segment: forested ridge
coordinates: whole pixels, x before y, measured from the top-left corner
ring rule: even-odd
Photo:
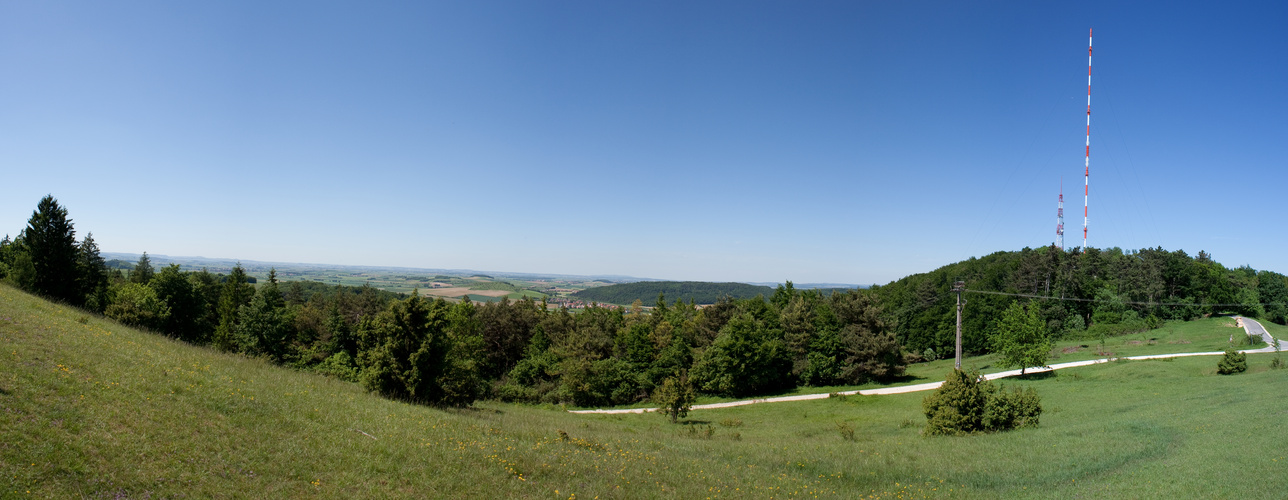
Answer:
[[[930,272],[912,275],[883,286],[872,286],[900,342],[911,351],[950,352],[955,340],[955,296],[952,290],[954,281],[964,281],[966,306],[963,317],[964,347],[968,353],[989,352],[993,323],[1013,301],[1022,300],[1038,307],[1048,334],[1054,337],[1095,337],[1145,330],[1167,320],[1186,320],[1215,313],[1235,313],[1288,324],[1288,276],[1274,272],[1255,270],[1249,267],[1227,268],[1202,251],[1192,257],[1182,250],[1170,251],[1159,248],[1131,251],[1117,248],[1062,251],[1054,246],[999,252],[945,266]],[[982,291],[1034,296],[1039,298],[969,292]]]
[[[964,327],[967,352],[990,352],[1002,312],[1018,300],[1040,319],[1044,338],[1111,335],[1146,329],[1166,320],[1186,320],[1212,313],[1235,312],[1282,323],[1288,320],[1288,278],[1278,273],[1222,266],[1204,252],[1192,258],[1182,251],[1099,249],[1061,251],[1051,247],[990,254],[872,288],[826,294],[816,290],[797,291],[790,281],[764,296],[737,299],[726,296],[703,308],[657,288],[652,310],[591,307],[576,313],[530,300],[477,304],[388,293],[367,287],[331,287],[308,282],[278,282],[274,272],[255,286],[238,265],[227,275],[182,271],[175,264],[155,271],[145,253],[129,272],[109,270],[90,234],[78,242],[66,209],[46,196],[17,238],[0,240],[0,278],[8,284],[171,337],[356,382],[387,397],[427,404],[463,406],[481,398],[589,406],[620,405],[647,400],[662,388],[740,397],[776,392],[802,385],[843,385],[898,378],[907,364],[951,352],[954,333],[953,281],[964,281],[968,290]]]
[[[701,305],[714,304],[722,298],[747,299],[759,296],[768,296],[774,292],[774,288],[742,283],[723,283],[688,281],[645,281],[630,283],[616,284],[590,288],[573,293],[574,297],[587,302],[628,305],[638,300],[647,303],[651,303],[661,294],[670,299],[696,303]]]

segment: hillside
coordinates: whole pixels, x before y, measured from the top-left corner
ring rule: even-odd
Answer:
[[[660,294],[664,294],[668,303],[673,303],[676,299],[686,302],[692,301],[698,304],[712,304],[726,296],[738,299],[753,298],[759,296],[768,297],[774,293],[774,288],[740,283],[719,283],[688,281],[647,281],[631,283],[617,284],[585,289],[571,295],[576,298],[588,302],[627,305],[639,300],[646,305],[653,305]]]
[[[903,347],[917,353],[929,348],[941,353],[950,351],[954,345],[956,295],[951,291],[955,280],[965,282],[963,321],[964,350],[973,353],[988,353],[993,322],[1017,297],[1010,294],[1023,294],[1037,300],[1023,299],[1038,304],[1049,334],[1057,338],[1099,338],[1102,333],[1111,336],[1148,329],[1164,320],[1186,320],[1212,314],[1229,313],[1243,314],[1280,324],[1288,324],[1288,277],[1272,271],[1225,267],[1203,251],[1192,257],[1182,250],[1168,251],[1161,248],[1134,250],[1116,248],[1061,251],[1050,246],[999,252],[942,266],[935,270],[906,277],[870,290],[877,295]]]
[[[1047,410],[1038,429],[963,438],[922,438],[919,394],[822,400],[704,411],[675,426],[656,415],[573,415],[554,409],[484,402],[473,409],[448,411],[393,402],[367,394],[357,386],[180,343],[125,327],[0,286],[0,444],[4,497],[235,497],[240,496],[373,498],[428,497],[609,498],[621,497],[904,498],[1040,498],[1084,496],[1277,497],[1288,486],[1282,442],[1288,432],[1273,416],[1288,411],[1288,401],[1277,396],[1288,379],[1288,370],[1268,370],[1269,354],[1251,355],[1249,373],[1226,377],[1214,375],[1214,360],[1197,358],[1098,365],[1019,382],[1038,389]],[[837,433],[839,422],[856,430],[852,441]],[[1257,469],[1256,480],[1230,482]]]

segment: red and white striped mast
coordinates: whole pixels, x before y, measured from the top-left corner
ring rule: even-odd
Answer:
[[[1088,65],[1087,100],[1086,123],[1086,144],[1084,164],[1085,168],[1084,179],[1084,235],[1083,250],[1085,251],[1087,247],[1087,238],[1088,216],[1087,203],[1089,192],[1089,138],[1090,126],[1091,84],[1091,66],[1092,44],[1092,30],[1089,28]]]

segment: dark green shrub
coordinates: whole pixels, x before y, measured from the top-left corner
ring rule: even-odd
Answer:
[[[1259,335],[1246,335],[1241,339],[1240,345],[1245,345],[1254,348],[1265,346],[1265,342],[1263,338]]]
[[[344,350],[330,356],[316,366],[314,370],[318,373],[334,377],[349,382],[355,382],[359,381],[360,373],[353,358]]]
[[[1014,391],[1007,391],[1002,387],[990,396],[985,408],[984,425],[987,430],[1002,430],[1026,427],[1037,427],[1041,413],[1040,398],[1032,388],[1022,389],[1017,387]]]
[[[1031,389],[1016,389],[1010,392],[1000,389],[975,371],[956,370],[950,373],[941,387],[923,400],[923,410],[927,418],[927,426],[922,432],[926,435],[961,435],[975,432],[1008,430],[1016,428],[1037,426],[1041,412],[1040,397]]]
[[[1232,347],[1228,347],[1218,365],[1218,373],[1225,375],[1243,372],[1247,370],[1246,354],[1237,351]]]
[[[923,400],[923,410],[928,420],[924,433],[928,435],[957,435],[984,430],[984,415],[989,394],[985,388],[987,383],[977,371],[954,370],[950,372],[942,386]]]
[[[411,298],[393,303],[364,328],[362,336],[370,346],[359,355],[360,379],[364,387],[387,397],[428,404],[459,407],[468,406],[481,395],[486,387],[481,377],[478,356],[483,351],[482,340],[477,336],[452,336],[445,329],[449,305],[442,298],[431,301],[414,294]]]

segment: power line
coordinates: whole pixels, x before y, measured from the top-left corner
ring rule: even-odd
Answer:
[[[1184,306],[1207,307],[1226,307],[1239,306],[1241,307],[1255,305],[1267,306],[1272,305],[1287,305],[1283,302],[1253,303],[1218,303],[1214,304],[1202,303],[1157,302],[1119,301],[1124,304],[1150,306]],[[1088,302],[1109,302],[1104,300],[1067,297],[1056,297],[1031,294],[1007,293],[1001,292],[965,289],[964,292],[994,295],[1022,297],[1049,300]]]

